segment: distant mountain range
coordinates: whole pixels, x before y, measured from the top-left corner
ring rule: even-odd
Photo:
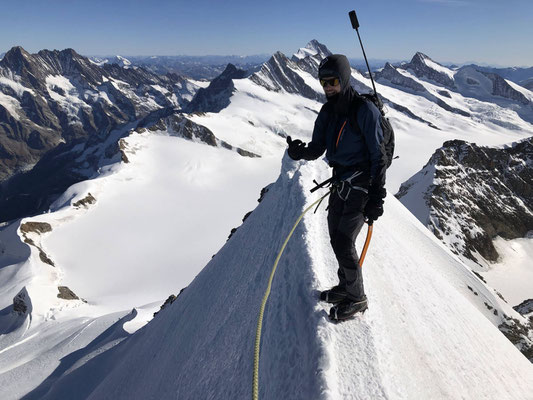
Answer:
[[[101,65],[108,63],[114,63],[138,66],[157,74],[163,75],[169,73],[176,73],[197,80],[210,80],[221,74],[224,70],[227,64],[232,64],[242,69],[249,71],[254,70],[269,58],[269,55],[255,55],[251,56],[131,56],[125,57],[119,56],[97,57],[90,57],[91,60]]]
[[[233,80],[246,78],[270,91],[298,94],[312,100],[325,101],[320,89],[298,71],[303,71],[316,80],[318,60],[331,53],[325,46],[314,40],[289,58],[279,51],[263,63],[256,65],[262,56],[243,57],[151,57],[128,59],[119,56],[105,60],[88,59],[71,50],[55,51],[44,50],[32,56],[19,46],[11,49],[0,62],[0,144],[0,179],[5,181],[0,190],[0,204],[4,210],[17,209],[23,214],[30,209],[36,210],[46,206],[55,193],[59,193],[69,185],[88,176],[118,154],[116,137],[126,134],[129,124],[136,124],[151,113],[168,108],[188,112],[218,112],[227,107],[235,89]],[[454,93],[511,108],[525,121],[532,123],[531,92],[494,73],[468,66],[452,70],[437,63],[423,53],[416,53],[410,62],[395,66],[389,63],[374,73],[378,82],[424,97],[443,111],[467,118],[486,119],[468,105],[457,99]],[[241,66],[230,64],[208,86],[169,71],[181,62],[198,71],[212,67],[204,65],[228,60],[239,61]],[[398,99],[390,98],[381,92],[390,107],[432,128],[441,129],[439,120],[431,121]],[[105,148],[81,163],[71,163],[96,144]],[[361,92],[371,91],[366,79],[352,79],[352,85]],[[517,123],[492,117],[491,123],[512,127]],[[516,70],[512,76],[523,79],[528,73]],[[4,211],[3,221],[20,214]],[[425,87],[420,80],[435,83],[435,89]],[[151,70],[136,66],[137,61]],[[28,171],[9,180],[15,173]],[[48,171],[57,170],[52,179]],[[150,70],[163,71],[163,76]]]
[[[480,71],[496,74],[504,78],[512,81],[518,84],[531,90],[533,90],[533,67],[527,68],[519,68],[515,67],[505,68],[483,67],[484,66],[469,65]]]
[[[5,54],[0,63],[0,179],[3,183],[0,188],[1,220],[11,219],[30,210],[37,210],[44,204],[43,199],[62,192],[68,186],[91,175],[103,164],[117,156],[118,152],[117,141],[130,127],[150,114],[165,109],[179,108],[191,100],[199,87],[178,74],[170,73],[158,75],[138,67],[125,68],[115,64],[97,65],[70,49],[59,51],[43,50],[36,54],[30,54],[20,47],[15,47]],[[79,157],[89,151],[92,156]]]

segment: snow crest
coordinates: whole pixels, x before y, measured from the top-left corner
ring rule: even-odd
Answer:
[[[488,302],[498,302],[497,298],[393,197],[386,200],[386,213],[377,223],[364,270],[369,309],[365,314],[343,324],[332,324],[327,317],[328,307],[317,300],[318,291],[335,284],[337,264],[329,244],[323,204],[315,214],[308,213],[294,234],[280,261],[264,319],[260,366],[260,398],[321,399],[457,399],[529,399],[533,391],[533,367],[474,304],[478,296]],[[304,208],[320,195],[307,195],[313,179],[321,180],[328,176],[327,166],[321,163],[294,162],[285,155],[280,176],[250,216],[182,294],[150,323],[120,344],[60,378],[43,399],[64,398],[74,391],[81,398],[97,399],[196,398],[213,399],[250,397],[251,391],[254,334],[259,306],[275,257],[293,224]],[[364,232],[358,239],[358,249],[364,239]],[[474,287],[478,293],[473,294],[466,286]]]

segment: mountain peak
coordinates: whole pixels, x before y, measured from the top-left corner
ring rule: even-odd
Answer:
[[[213,79],[208,87],[199,89],[192,101],[187,105],[186,110],[188,112],[218,112],[230,104],[230,98],[234,90],[233,79],[243,79],[246,75],[246,71],[238,68],[233,63],[228,63],[225,69],[220,75]]]
[[[413,57],[411,61],[411,63],[415,64],[419,64],[421,63],[425,64],[424,60],[429,60],[433,61],[430,57],[425,54],[421,52],[417,52]]]
[[[119,65],[124,68],[130,68],[132,65],[131,61],[123,56],[117,55],[110,60],[109,61],[110,63],[114,63]]]
[[[280,51],[276,51],[273,55],[271,59],[279,60],[283,60],[287,59],[286,55]]]
[[[224,70],[216,79],[220,80],[221,79],[240,79],[244,77],[246,73],[245,71],[238,68],[233,64],[229,62]]]
[[[50,57],[67,59],[82,58],[84,57],[80,55],[72,48],[66,48],[68,49],[60,50],[55,50],[57,49],[51,50],[45,49],[38,51],[38,55],[44,58]]]
[[[325,50],[329,51],[325,45],[321,43],[317,40],[315,39],[313,39],[304,47],[310,50],[316,50],[317,52]]]
[[[425,77],[445,86],[452,88],[455,87],[454,72],[446,67],[433,60],[425,54],[418,51],[413,57],[410,63],[403,65],[402,68],[407,69],[412,69],[417,77]]]
[[[61,54],[65,54],[74,57],[81,57],[75,50],[71,48],[67,48],[59,52]]]
[[[3,65],[15,70],[19,71],[25,62],[30,58],[31,58],[31,54],[29,53],[20,46],[14,46],[7,52],[5,54],[2,60]]]
[[[307,43],[307,44],[304,48],[300,48],[294,55],[293,58],[299,59],[303,59],[310,56],[312,57],[317,56],[321,59],[333,53],[329,50],[326,46],[315,39],[314,39]]]
[[[30,56],[30,54],[21,46],[14,46],[5,54],[6,56],[10,54],[20,56]]]

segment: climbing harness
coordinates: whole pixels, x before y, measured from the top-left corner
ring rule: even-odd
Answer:
[[[368,194],[368,190],[366,188],[352,184],[352,181],[363,173],[361,171],[357,171],[349,177],[337,183],[334,183],[333,185],[337,194],[342,201],[346,201],[348,198],[351,190],[360,190],[367,194]],[[344,189],[347,189],[345,197],[343,195]]]

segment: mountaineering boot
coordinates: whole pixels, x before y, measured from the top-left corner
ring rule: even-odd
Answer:
[[[330,289],[321,292],[320,295],[320,300],[335,304],[339,303],[346,299],[347,293],[344,287],[342,286],[337,285]]]
[[[361,300],[355,301],[349,300],[351,299],[346,299],[331,308],[329,316],[331,320],[336,321],[342,321],[350,318],[359,312],[363,313],[368,307],[368,301],[365,295]]]

